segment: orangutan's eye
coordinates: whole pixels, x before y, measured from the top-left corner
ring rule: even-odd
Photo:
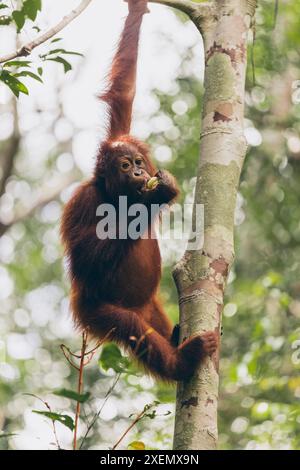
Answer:
[[[122,169],[127,170],[130,166],[129,162],[123,162],[122,165]]]
[[[135,162],[137,166],[140,166],[143,162],[144,161],[140,158],[138,158],[138,160],[137,158]]]

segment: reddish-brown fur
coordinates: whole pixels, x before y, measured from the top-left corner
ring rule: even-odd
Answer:
[[[211,354],[216,348],[216,335],[211,332],[187,339],[178,347],[178,330],[173,328],[158,298],[158,289],[161,273],[161,259],[157,240],[152,238],[126,239],[99,239],[96,234],[96,226],[99,220],[96,216],[96,208],[103,203],[112,203],[118,209],[118,196],[127,195],[130,203],[144,203],[148,208],[152,204],[169,204],[176,198],[178,191],[174,178],[166,171],[157,172],[150,159],[148,146],[129,135],[131,122],[132,103],[135,96],[136,68],[139,34],[143,15],[147,10],[147,0],[129,0],[129,12],[110,74],[109,87],[101,97],[109,106],[110,113],[108,139],[100,147],[93,177],[79,187],[64,209],[61,228],[62,237],[69,263],[71,278],[71,306],[76,324],[98,338],[109,337],[132,352],[150,373],[168,380],[185,380],[190,377],[205,354]],[[146,182],[155,175],[158,179],[159,185],[153,190],[147,189]],[[121,167],[124,157],[128,156],[129,170]],[[152,217],[147,230],[151,230],[153,222]]]

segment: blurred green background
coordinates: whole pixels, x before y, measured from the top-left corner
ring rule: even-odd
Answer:
[[[236,258],[227,289],[223,323],[219,416],[220,449],[300,449],[300,132],[300,2],[296,0],[280,0],[277,17],[275,1],[260,0],[256,15],[255,42],[250,39],[246,92],[245,132],[249,146],[242,175],[236,210]],[[0,438],[0,449],[54,448],[51,422],[33,413],[31,409],[45,409],[38,399],[23,393],[35,394],[50,403],[52,409],[74,416],[74,401],[51,394],[58,388],[76,389],[77,374],[64,359],[59,346],[63,342],[73,350],[80,349],[80,335],[73,331],[68,311],[68,281],[64,272],[58,230],[60,213],[76,182],[87,174],[77,160],[75,144],[81,134],[87,132],[84,113],[80,122],[72,122],[61,95],[71,93],[69,105],[76,109],[77,77],[84,66],[79,58],[70,77],[58,72],[59,81],[51,77],[39,86],[49,101],[24,97],[17,105],[6,91],[0,90],[0,142],[2,179],[5,171],[9,146],[16,144],[10,175],[1,191],[0,258],[0,429],[16,435]],[[199,105],[203,97],[201,53],[198,34],[182,15],[150,6],[158,17],[162,12],[172,25],[172,31],[156,32],[156,46],[177,57],[174,76],[167,88],[156,86],[160,78],[160,70],[154,70],[158,81],[152,84],[145,106],[137,109],[137,135],[146,134],[159,164],[175,174],[182,189],[182,201],[191,201],[198,155],[200,127]],[[141,411],[146,404],[159,401],[156,416],[142,420],[122,443],[120,449],[135,440],[142,441],[147,448],[167,449],[172,447],[175,389],[144,376],[140,373],[122,373],[85,444],[86,448],[109,449],[132,421],[130,415]],[[106,394],[116,377],[116,372],[100,368],[97,359],[98,353],[86,369],[84,389],[92,394],[85,406],[79,434],[84,435],[85,424],[102,405]],[[164,266],[162,292],[172,319],[177,320],[177,298],[171,274],[172,267],[183,247],[163,246]],[[66,427],[58,424],[59,439],[64,448],[70,448],[72,435]],[[185,30],[192,33],[190,41],[180,42]],[[99,59],[88,50],[83,52],[99,65]],[[95,77],[87,92],[93,98]],[[150,131],[138,126],[139,121],[148,123]],[[174,33],[177,27],[177,46],[174,46]]]

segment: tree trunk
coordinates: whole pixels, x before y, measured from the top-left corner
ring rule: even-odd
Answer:
[[[234,256],[234,216],[239,179],[246,150],[246,144],[243,129],[245,75],[247,60],[247,37],[256,5],[256,0],[216,0],[212,3],[198,4],[193,9],[189,1],[187,12],[203,36],[205,52],[204,104],[202,114],[202,130],[200,144],[200,155],[194,205],[194,212],[197,204],[204,204],[204,242],[202,247],[196,251],[186,251],[183,257],[174,270],[174,277],[179,294],[181,339],[208,330],[214,330],[220,333],[225,285]],[[206,359],[193,378],[187,383],[182,383],[178,385],[174,439],[174,450],[189,450],[216,449],[218,439],[217,416],[219,373],[219,350],[213,357]]]

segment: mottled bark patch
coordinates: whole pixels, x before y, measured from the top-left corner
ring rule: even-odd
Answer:
[[[215,271],[216,272],[222,275],[227,277],[229,268],[228,263],[224,258],[220,258],[213,260],[210,265]]]
[[[207,398],[205,405],[206,408],[209,404],[213,404],[214,402],[214,400],[209,398]]]
[[[236,64],[245,60],[246,52],[244,44],[239,44],[237,45],[233,48],[227,48],[217,44],[215,41],[213,44],[208,50],[206,54],[206,63],[208,63],[209,59],[216,53],[220,53],[228,55],[230,59],[233,66],[236,67]]]
[[[197,407],[198,405],[198,397],[194,396],[196,397],[192,397],[187,400],[181,402],[181,408],[185,408],[183,407],[189,408],[190,406]]]
[[[234,222],[234,213],[236,201],[236,194],[239,178],[240,170],[236,162],[232,161],[229,165],[215,164],[207,163],[202,166],[199,178],[198,183],[201,188],[201,193],[197,199],[197,203],[204,204],[204,212],[205,228],[212,227],[215,225],[223,226],[229,230],[231,230]]]
[[[236,92],[234,86],[234,70],[230,60],[226,54],[216,51],[210,58],[206,67],[206,75],[205,100],[205,105],[210,101],[230,101],[234,99]],[[205,106],[204,114],[206,116],[207,111]]]
[[[230,122],[231,120],[231,118],[226,116],[222,114],[217,111],[215,111],[213,118],[213,119],[216,123],[217,121],[226,122]]]
[[[214,113],[213,120],[215,121],[228,122],[232,120],[233,110],[233,104],[229,102],[226,102],[219,104]]]

